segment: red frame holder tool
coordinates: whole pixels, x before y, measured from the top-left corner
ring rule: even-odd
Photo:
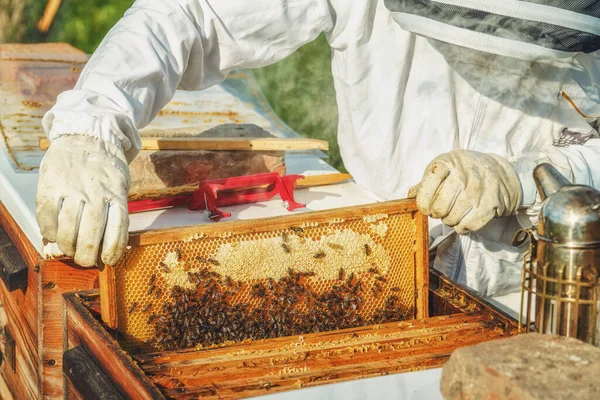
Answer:
[[[252,203],[270,200],[278,194],[283,201],[284,207],[291,211],[307,206],[294,200],[294,190],[296,181],[305,177],[301,175],[287,175],[282,177],[277,172],[235,177],[201,182],[198,189],[189,194],[173,196],[164,198],[128,202],[129,213],[134,213],[171,207],[187,206],[191,210],[204,210],[204,217],[217,221],[231,216],[231,214],[220,210],[218,207]]]

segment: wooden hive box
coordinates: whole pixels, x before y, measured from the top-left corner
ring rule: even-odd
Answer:
[[[428,318],[313,334],[293,336],[198,350],[192,349],[132,354],[124,351],[115,337],[115,332],[107,330],[100,317],[99,291],[65,294],[65,349],[63,369],[69,399],[85,399],[112,398],[139,399],[242,398],[351,380],[442,366],[456,348],[517,334],[516,321],[436,272],[432,272],[428,293]]]

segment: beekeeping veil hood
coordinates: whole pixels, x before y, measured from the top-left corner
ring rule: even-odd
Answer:
[[[526,60],[555,59],[566,59],[578,53],[592,53],[600,48],[600,0],[394,0],[385,0],[386,7],[391,11],[393,19],[405,30],[447,43],[504,56]]]

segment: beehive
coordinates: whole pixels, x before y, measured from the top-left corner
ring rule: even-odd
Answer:
[[[249,221],[236,221],[163,231],[153,231],[133,235],[127,252],[118,265],[110,268],[114,276],[101,282],[112,286],[103,299],[103,318],[110,325],[117,325],[127,347],[157,348],[152,315],[159,315],[166,310],[173,314],[173,288],[201,290],[202,282],[195,282],[189,277],[212,273],[217,276],[223,291],[230,289],[227,300],[231,307],[241,306],[258,310],[264,308],[267,300],[253,289],[275,285],[291,273],[303,276],[297,279],[315,298],[345,288],[347,295],[360,284],[361,300],[355,313],[357,321],[367,323],[393,302],[396,310],[404,310],[397,318],[426,317],[427,300],[423,292],[427,283],[426,218],[417,212],[413,202],[403,200],[356,207]],[[297,302],[285,308],[299,314],[310,312],[311,303],[300,294]],[[186,296],[182,302],[192,303]]]

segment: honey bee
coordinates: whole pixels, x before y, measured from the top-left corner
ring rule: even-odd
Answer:
[[[288,239],[288,234],[285,232],[283,232],[282,235],[282,241],[285,243],[287,243]]]
[[[201,262],[202,263],[207,263],[207,262],[206,258],[205,258],[201,256],[197,256],[196,259],[196,260]]]
[[[388,280],[382,276],[377,276],[375,279],[382,282],[386,282]]]
[[[182,254],[180,249],[178,248],[175,249],[175,251],[178,259],[179,261],[182,257]]]
[[[288,245],[286,243],[282,243],[281,245],[283,250],[287,253],[289,254],[291,250],[290,249]]]
[[[376,291],[374,287],[372,287],[371,290],[373,294],[374,297],[377,298],[379,293]]]
[[[212,258],[208,258],[210,259],[207,259],[208,263],[209,263],[215,266],[220,266],[220,263],[216,260]]]
[[[152,303],[148,303],[148,304],[144,306],[141,310],[142,313],[144,313],[148,311],[152,306]]]
[[[157,299],[159,298],[162,293],[162,291],[159,287],[159,289],[157,289],[154,295],[154,298]]]
[[[138,304],[139,303],[136,302],[132,303],[128,310],[128,314],[132,314],[137,306]]]
[[[338,279],[343,281],[344,277],[345,272],[343,268],[340,268],[338,274]]]
[[[313,256],[316,259],[321,259],[325,257],[327,255],[322,251],[320,251]]]
[[[155,280],[156,276],[155,274],[152,274],[149,280],[148,285],[148,286],[152,286]]]
[[[163,272],[168,273],[170,272],[170,270],[164,262],[160,262],[160,267]]]
[[[394,287],[390,288],[390,291],[398,291],[401,289],[398,287]]]
[[[156,285],[152,285],[148,288],[147,295],[148,295],[152,294],[153,290],[154,292],[155,286]]]
[[[353,280],[354,280],[354,273],[352,272],[348,278],[347,281],[347,285],[349,286],[351,285]]]
[[[304,229],[300,227],[291,226],[289,229],[294,232],[297,233],[303,233],[304,231]]]
[[[371,267],[373,268],[369,268],[368,272],[373,274],[377,274],[379,273],[377,268]]]
[[[370,256],[372,252],[370,246],[367,244],[365,244],[364,247],[364,249],[366,256]]]

